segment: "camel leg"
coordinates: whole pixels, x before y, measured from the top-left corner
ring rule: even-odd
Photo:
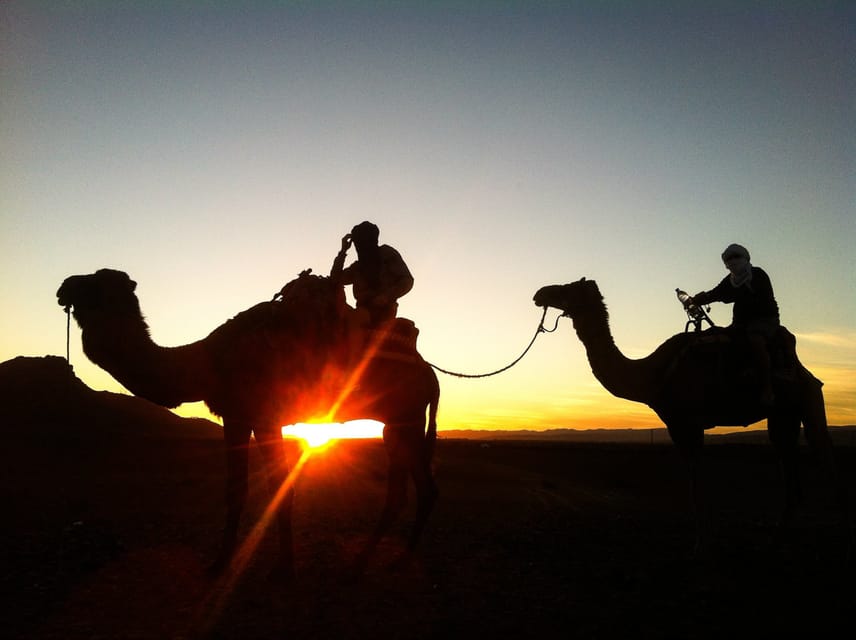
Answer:
[[[799,420],[786,415],[772,414],[767,418],[768,436],[778,455],[784,491],[782,510],[777,527],[780,531],[790,525],[801,496],[801,491],[799,473],[799,452],[798,445],[800,424]]]
[[[356,576],[361,575],[364,571],[372,554],[406,504],[407,482],[409,468],[405,455],[405,445],[401,436],[403,429],[400,425],[391,427],[389,423],[383,429],[383,438],[386,446],[389,463],[387,477],[387,490],[384,506],[377,524],[370,537],[355,561],[353,571]]]
[[[274,506],[279,532],[280,552],[278,562],[271,577],[281,580],[291,580],[294,576],[294,557],[292,523],[292,515],[294,499],[294,488],[288,477],[288,467],[284,452],[281,433],[275,429],[256,430],[256,437],[263,457],[271,498],[274,502]]]
[[[406,503],[406,496],[407,468],[391,460],[388,471],[386,500],[381,515],[375,528],[365,545],[355,560],[353,570],[354,575],[358,576],[363,574],[370,558],[392,524],[397,518]]]
[[[804,385],[802,404],[803,423],[807,441],[818,461],[827,472],[834,477],[836,473],[832,442],[829,434],[824,399],[821,382],[814,378],[811,374],[804,370],[804,378],[808,378]]]
[[[700,552],[709,528],[708,517],[709,505],[705,499],[702,480],[704,429],[699,426],[682,424],[675,426],[666,421],[667,430],[687,466],[690,482],[690,499],[695,528],[695,538],[693,548],[694,556]]]
[[[411,470],[411,475],[417,492],[417,510],[415,522],[408,541],[408,551],[411,552],[415,550],[424,528],[437,500],[439,493],[431,468],[431,459],[433,451],[429,450],[427,443],[421,436],[415,446],[419,449],[414,452],[414,458]]]
[[[220,550],[216,559],[209,568],[209,573],[218,574],[226,569],[236,549],[238,530],[241,514],[246,504],[248,489],[248,450],[251,428],[243,423],[227,419],[224,422],[224,437],[226,448],[226,521]]]
[[[416,488],[417,504],[415,519],[407,541],[407,546],[393,565],[397,567],[404,566],[411,558],[417,546],[437,499],[439,492],[433,477],[431,466],[434,438],[426,439],[423,426],[419,424],[414,428],[401,429],[404,436],[399,452],[400,456],[399,461],[401,465],[407,468]],[[400,482],[401,487],[399,491],[403,497],[406,485],[406,478]],[[399,509],[405,504],[403,498]],[[391,485],[390,493],[396,490]]]
[[[842,524],[847,536],[847,561],[852,559],[856,542],[853,529],[849,493],[840,479],[835,461],[832,441],[828,429],[822,383],[803,368],[802,377],[805,381],[802,397],[803,425],[807,441],[814,455],[824,471],[833,488],[837,505],[841,512]]]

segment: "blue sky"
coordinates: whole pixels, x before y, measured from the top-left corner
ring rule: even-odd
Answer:
[[[132,275],[155,340],[167,346],[200,338],[224,320],[276,291],[305,267],[326,273],[344,232],[365,218],[381,226],[381,239],[402,252],[417,281],[399,309],[420,327],[419,348],[427,359],[447,369],[478,373],[502,367],[522,352],[541,316],[530,300],[538,286],[586,277],[597,280],[609,306],[616,343],[630,356],[644,356],[684,324],[674,287],[693,292],[711,287],[725,274],[718,255],[731,241],[744,244],[773,280],[784,323],[798,336],[801,358],[825,383],[832,422],[856,423],[856,307],[852,250],[856,239],[855,12],[850,3],[543,2],[323,3],[12,2],[0,5],[0,296],[0,358],[65,353],[65,319],[53,296],[63,278],[109,265]],[[592,377],[581,346],[566,321],[557,333],[540,337],[526,359],[502,376],[476,381],[444,377],[441,415],[448,427],[654,426],[657,420],[646,407],[611,398]],[[74,333],[71,359],[79,376],[94,388],[121,389],[110,377],[85,361]],[[727,325],[731,309],[720,304],[711,315]]]

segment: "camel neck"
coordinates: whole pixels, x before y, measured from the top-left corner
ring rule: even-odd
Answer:
[[[162,406],[173,408],[184,402],[202,400],[205,377],[196,365],[199,355],[196,343],[179,347],[162,347],[154,343],[142,317],[108,318],[84,318],[80,323],[83,330],[82,340],[85,353],[93,362],[107,371],[130,392]]]
[[[627,358],[616,345],[609,326],[608,317],[605,307],[601,307],[595,312],[574,317],[574,327],[579,338],[584,345],[593,374],[606,389],[615,396],[644,403],[649,399],[647,390],[648,378],[638,361]]]

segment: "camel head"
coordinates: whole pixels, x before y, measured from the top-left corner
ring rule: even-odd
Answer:
[[[107,312],[116,313],[127,313],[140,316],[139,303],[135,294],[136,283],[125,272],[109,269],[101,269],[92,274],[71,276],[66,278],[56,293],[59,305],[68,308],[73,308],[75,318],[80,322],[95,314]]]
[[[603,299],[596,282],[583,278],[578,281],[562,285],[551,285],[540,288],[533,297],[535,304],[540,307],[553,307],[562,311],[564,315],[572,317],[585,310],[591,309],[592,305],[601,305]]]

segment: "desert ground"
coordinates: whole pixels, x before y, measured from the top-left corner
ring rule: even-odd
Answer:
[[[347,569],[381,512],[387,467],[381,441],[342,441],[309,456],[296,479],[295,533],[298,577],[287,585],[268,579],[275,553],[275,532],[267,531],[241,574],[213,579],[204,572],[216,551],[223,520],[224,458],[218,431],[211,423],[183,419],[134,398],[101,393],[58,379],[53,361],[20,363],[15,370],[0,364],[2,446],[0,456],[0,494],[5,508],[0,579],[3,638],[443,638],[502,637],[535,638],[690,638],[759,637],[806,632],[828,637],[843,624],[852,628],[856,582],[847,550],[847,535],[827,479],[806,448],[802,453],[804,500],[792,528],[782,533],[775,527],[780,501],[779,473],[772,448],[758,444],[717,444],[706,448],[705,473],[710,524],[701,550],[694,552],[694,527],[686,468],[672,445],[460,440],[440,437],[434,466],[441,494],[415,559],[407,566],[393,566],[413,515],[407,510],[360,580],[352,580]],[[261,516],[268,497],[259,457],[253,448],[250,504],[245,518],[244,536]],[[856,493],[856,449],[839,446],[836,451],[842,482]],[[302,454],[297,443],[287,443],[292,462]]]

